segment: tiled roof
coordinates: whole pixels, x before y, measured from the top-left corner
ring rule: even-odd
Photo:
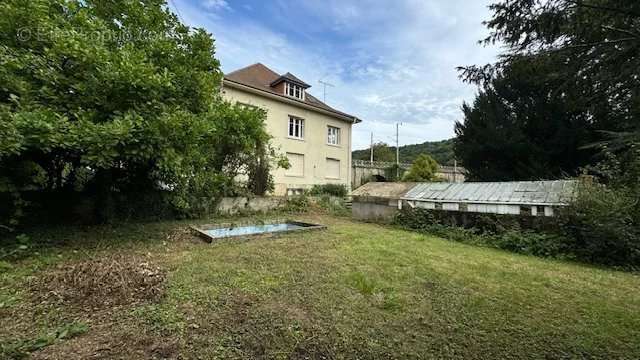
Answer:
[[[284,97],[288,99],[293,100],[327,111],[331,112],[342,117],[352,118],[354,122],[360,122],[361,120],[354,116],[335,109],[327,105],[315,97],[308,93],[305,94],[305,99],[301,100],[286,96],[278,91],[271,85],[277,80],[284,77],[301,84],[308,85],[298,78],[288,72],[282,76],[260,63],[254,64],[229,73],[224,76],[225,81],[235,83]]]
[[[305,89],[311,87],[311,86],[303,81],[292,74],[288,72],[287,73],[281,76],[269,85],[274,86],[283,81],[287,80],[294,83],[299,85],[305,88]]]

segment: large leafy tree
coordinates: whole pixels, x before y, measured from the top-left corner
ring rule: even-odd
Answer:
[[[536,102],[540,105],[553,103],[559,106],[551,113],[540,106],[538,110],[549,117],[548,122],[559,128],[566,119],[580,117],[585,126],[574,128],[566,135],[580,140],[570,142],[576,146],[584,146],[584,139],[605,140],[613,134],[622,133],[625,139],[633,138],[640,125],[640,3],[632,0],[506,0],[490,5],[493,15],[486,24],[492,33],[484,42],[489,43],[498,42],[506,45],[506,50],[495,64],[462,68],[463,79],[480,84],[481,92],[473,107],[465,106],[465,123],[469,122],[473,111],[490,97],[502,104]],[[552,171],[542,172],[542,177],[557,176],[561,172],[573,173],[584,160],[579,149],[557,153],[565,158],[547,163],[550,157],[537,155],[535,151],[523,162],[513,157],[511,148],[488,142],[485,148],[472,139],[473,133],[467,130],[468,126],[458,126],[459,137],[456,148],[465,164],[472,158],[470,151],[463,151],[465,145],[474,142],[476,151],[493,152],[492,163],[486,162],[481,166],[470,166],[481,170],[471,172],[477,178],[529,178],[524,169],[538,164],[544,171],[549,163]],[[523,62],[540,71],[531,73],[530,83],[541,87],[539,94],[552,97],[539,96],[532,98],[521,92],[511,94],[522,97],[517,99],[505,97],[504,92],[496,92],[496,83],[513,76],[514,67],[523,67]],[[536,114],[519,107],[517,115],[514,110],[510,116],[516,128],[521,128]],[[538,143],[540,139],[519,131],[524,148]],[[492,130],[496,136],[501,134],[486,123],[487,130],[475,134],[489,141]],[[596,136],[582,136],[584,131],[590,132]],[[570,121],[576,125],[580,122]]]
[[[163,188],[172,189],[173,202],[179,209],[190,210],[199,198],[216,196],[232,186],[232,179],[269,141],[263,125],[264,113],[231,105],[222,101],[218,94],[222,76],[219,63],[214,56],[214,40],[204,30],[187,28],[168,10],[164,0],[120,0],[108,1],[86,0],[7,0],[0,3],[0,184],[2,191],[32,189],[55,191],[81,190],[94,192],[104,203],[112,192],[135,193]]]

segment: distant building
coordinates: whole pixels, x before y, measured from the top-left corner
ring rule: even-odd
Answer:
[[[335,109],[306,92],[311,86],[290,73],[279,74],[258,63],[226,74],[223,83],[223,95],[227,100],[250,106],[260,107],[267,111],[266,128],[273,138],[272,143],[288,158],[291,165],[290,169],[278,169],[273,172],[276,195],[297,193],[316,184],[324,184],[328,183],[343,184],[349,188],[351,183],[351,151],[352,125],[362,121],[358,118]]]

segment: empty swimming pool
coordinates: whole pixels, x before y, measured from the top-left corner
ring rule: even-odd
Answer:
[[[322,225],[293,221],[285,221],[283,222],[275,222],[259,224],[225,225],[208,225],[196,227],[191,227],[196,231],[206,240],[210,242],[216,239],[222,238],[257,235],[269,233],[277,233],[309,230],[326,228]]]

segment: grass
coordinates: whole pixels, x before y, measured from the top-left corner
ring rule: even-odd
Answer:
[[[36,358],[82,358],[92,356],[138,358],[362,358],[640,358],[640,275],[566,262],[541,259],[446,241],[436,237],[324,215],[305,215],[296,218],[328,225],[328,230],[243,240],[227,240],[210,246],[186,235],[174,236],[173,229],[186,225],[181,222],[45,230],[29,235],[56,244],[25,260],[3,267],[0,279],[0,323],[9,325],[0,329],[0,344],[7,355],[19,344],[30,344],[43,335],[72,324],[83,324],[84,330],[47,343],[38,349],[17,346]],[[94,311],[72,303],[36,303],[33,288],[25,285],[64,263],[123,253],[150,261],[166,270],[165,294],[161,299]]]

